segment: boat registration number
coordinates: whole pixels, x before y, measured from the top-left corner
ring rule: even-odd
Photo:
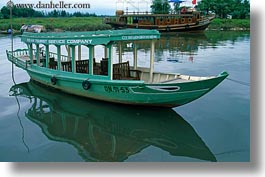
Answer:
[[[130,92],[128,87],[124,87],[114,86],[104,86],[104,90],[109,93],[129,93]]]

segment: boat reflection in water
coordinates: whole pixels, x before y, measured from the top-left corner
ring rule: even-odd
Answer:
[[[14,85],[10,91],[10,95],[15,96],[21,96],[29,98],[32,104],[25,114],[28,119],[39,125],[47,137],[52,140],[66,142],[71,144],[78,149],[79,153],[85,161],[124,161],[132,155],[137,153],[150,146],[154,146],[168,152],[173,156],[183,156],[208,161],[216,161],[215,157],[195,131],[192,126],[173,110],[168,108],[136,107],[112,104],[108,103],[91,100],[62,93],[54,89],[30,81],[30,82]]]

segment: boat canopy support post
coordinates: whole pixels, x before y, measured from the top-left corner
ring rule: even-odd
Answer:
[[[66,46],[67,54],[67,61],[71,61],[71,58],[70,60],[71,56],[70,51],[70,47],[68,45],[64,45]]]
[[[108,64],[108,76],[110,80],[113,80],[113,67],[112,62],[113,64],[113,58],[112,54],[113,54],[112,48],[112,44],[108,44],[106,47],[108,48],[108,57],[109,55]]]
[[[58,68],[57,68],[60,72],[61,68],[61,46],[60,45],[56,45],[57,49],[57,56]]]
[[[93,58],[94,54],[94,46],[88,46],[89,52],[89,67],[88,65],[89,69],[89,74],[93,75],[93,60],[94,56]]]
[[[155,40],[153,40],[151,41],[150,54],[150,77],[149,82],[151,83],[153,79],[154,65],[154,56],[155,44]]]
[[[81,45],[78,45],[78,60],[81,60]]]
[[[119,63],[122,63],[122,42],[120,42],[118,43],[119,55]]]
[[[39,67],[40,65],[40,51],[39,44],[35,44],[36,46],[36,62]]]
[[[45,51],[46,61],[46,65],[45,65],[47,69],[49,66],[48,67],[49,63],[49,45],[45,45]]]
[[[71,47],[71,52],[72,58],[71,62],[72,66],[72,72],[75,73],[76,72],[75,61],[75,46],[73,45],[69,46]]]
[[[104,58],[108,58],[108,47],[106,45],[104,48]]]
[[[30,63],[33,64],[33,46],[31,42],[30,44],[28,44],[29,51]]]
[[[137,47],[135,41],[133,44],[134,51],[133,49],[133,54],[134,62],[133,67],[136,71],[137,67]]]

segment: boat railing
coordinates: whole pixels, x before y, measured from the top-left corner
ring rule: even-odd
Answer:
[[[27,69],[26,68],[28,67],[28,63],[31,61],[23,59],[22,60],[21,56],[28,56],[28,49],[18,49],[14,51],[13,50],[13,54],[11,51],[6,51],[9,62],[10,61],[16,65],[17,66],[21,68]]]
[[[146,14],[144,15],[149,14],[153,14],[150,12],[146,11],[142,12],[138,11],[139,12],[132,11],[134,12],[125,11],[125,15],[129,15],[140,14],[144,14],[142,15]]]
[[[60,59],[62,63],[63,62],[71,61],[71,57],[70,57],[66,55],[61,55]],[[49,52],[49,57],[51,58],[55,58],[56,60],[58,56],[57,53],[51,52]]]

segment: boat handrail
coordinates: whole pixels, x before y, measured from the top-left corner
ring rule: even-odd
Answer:
[[[27,60],[23,60],[17,57],[18,55],[18,53],[26,51],[27,50],[19,49],[14,51],[13,50],[13,54],[12,56],[12,52],[7,50],[6,51],[8,60],[12,62],[17,66],[21,68],[26,69],[28,67],[28,63],[31,61]]]

